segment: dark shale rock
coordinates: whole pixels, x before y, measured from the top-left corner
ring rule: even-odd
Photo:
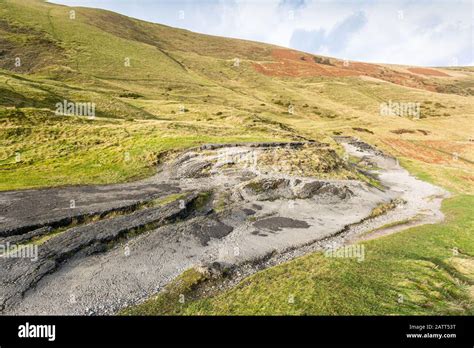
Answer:
[[[198,195],[190,194],[184,198],[184,208],[177,200],[163,207],[151,208],[140,210],[128,215],[121,216],[71,228],[38,246],[37,259],[5,257],[0,257],[0,309],[10,306],[20,299],[25,292],[39,281],[42,277],[58,268],[60,264],[75,256],[85,256],[107,250],[110,244],[126,237],[127,233],[153,229],[189,216],[192,212],[191,207]],[[225,227],[220,224],[213,227],[203,227],[203,234],[208,238],[228,233]]]

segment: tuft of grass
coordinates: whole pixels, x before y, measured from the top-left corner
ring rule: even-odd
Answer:
[[[178,200],[181,199],[186,196],[186,193],[176,193],[178,194],[173,194],[158,198],[146,203],[147,207],[161,207]]]
[[[369,235],[379,231],[399,226],[406,225],[415,221],[417,221],[418,217],[419,216],[415,216],[415,217],[408,219],[407,219],[396,221],[382,225],[382,226],[377,228],[363,233],[362,235]]]
[[[216,213],[220,213],[223,212],[229,203],[230,201],[230,193],[228,192],[219,192],[217,197],[214,201],[213,203],[214,205],[214,210]]]
[[[374,208],[372,210],[369,216],[369,218],[374,218],[383,215],[389,211],[394,209],[399,204],[403,203],[401,200],[397,199],[387,202],[381,203]]]
[[[191,300],[194,292],[198,286],[209,279],[206,274],[195,268],[192,268],[185,271],[166,286],[162,291],[152,298],[136,306],[132,306],[123,310],[118,314],[123,315],[177,315],[182,314],[181,310],[185,308],[187,302]]]
[[[213,195],[212,191],[207,191],[205,192],[200,192],[197,197],[193,202],[193,209],[197,211],[200,211],[204,209],[208,204]]]

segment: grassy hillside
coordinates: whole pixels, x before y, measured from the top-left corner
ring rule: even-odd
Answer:
[[[355,135],[398,157],[403,165],[419,177],[448,189],[456,195],[444,204],[447,222],[434,226],[424,226],[366,243],[366,261],[360,263],[345,259],[328,259],[318,252],[254,275],[235,288],[213,297],[174,306],[160,297],[130,312],[144,314],[170,313],[191,314],[472,314],[473,225],[474,148],[474,72],[472,68],[429,69],[399,66],[367,64],[311,55],[265,44],[209,36],[137,20],[103,10],[58,6],[38,0],[0,0],[0,190],[63,185],[119,182],[151,175],[161,153],[210,142],[224,142],[311,139],[333,143],[332,135]],[[380,105],[389,101],[421,103],[421,117],[380,116]],[[55,103],[63,101],[95,103],[96,117],[55,115]],[[190,283],[197,281],[191,274]]]
[[[208,141],[239,141],[306,138],[330,141],[330,136],[341,133],[358,135],[406,159],[407,165],[419,168],[430,168],[430,174],[445,177],[448,188],[462,192],[471,192],[473,179],[471,171],[472,147],[468,116],[474,113],[472,98],[473,74],[469,69],[438,69],[436,76],[411,72],[409,67],[373,65],[314,56],[259,43],[208,36],[133,19],[107,11],[54,5],[37,0],[2,0],[0,4],[0,38],[2,45],[0,56],[0,190],[56,185],[117,182],[151,174],[156,155],[168,149],[185,147]],[[391,100],[422,103],[421,120],[392,116],[383,118],[379,113],[380,103]],[[55,103],[63,101],[96,103],[95,119],[54,115]],[[450,159],[453,151],[458,154],[456,163]],[[437,93],[436,89],[445,89],[452,93]],[[288,113],[288,105],[293,105],[294,113]],[[21,66],[15,66],[16,58],[20,58]]]

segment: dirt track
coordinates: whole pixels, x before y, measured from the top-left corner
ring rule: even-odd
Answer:
[[[30,233],[36,228],[79,215],[96,215],[111,210],[116,214],[65,230],[39,245],[39,261],[0,258],[0,296],[6,314],[102,314],[113,313],[127,305],[138,302],[154,294],[173,278],[191,266],[216,263],[236,267],[249,261],[262,260],[272,253],[276,263],[327,246],[338,246],[363,238],[363,234],[391,222],[412,219],[418,223],[434,223],[444,218],[438,209],[445,191],[412,177],[391,158],[370,147],[351,138],[341,138],[340,141],[351,155],[362,157],[376,166],[380,180],[387,188],[383,191],[354,180],[321,180],[262,171],[245,160],[242,167],[236,159],[258,158],[267,147],[234,146],[230,147],[210,147],[183,154],[152,178],[139,183],[118,185],[0,193],[3,221],[0,231],[7,236],[3,241]],[[398,198],[406,202],[387,214],[370,220],[365,220],[375,206]],[[161,206],[147,206],[144,202],[178,192],[184,193],[180,199]],[[77,197],[76,206],[72,212],[69,203],[71,197]],[[400,226],[394,230],[377,232],[383,234],[404,228]]]

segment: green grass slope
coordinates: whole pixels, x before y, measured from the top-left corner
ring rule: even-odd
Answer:
[[[330,65],[311,63],[308,55],[261,43],[210,36],[141,21],[104,10],[60,6],[37,0],[0,0],[0,190],[73,184],[108,183],[127,180],[151,174],[156,155],[169,148],[181,148],[208,141],[243,141],[273,139],[314,139],[330,141],[330,136],[342,133],[360,136],[414,162],[414,166],[424,167],[427,161],[457,191],[471,193],[473,180],[468,162],[439,163],[428,155],[421,159],[399,150],[414,142],[423,152],[428,146],[443,151],[456,151],[462,158],[469,157],[471,129],[465,127],[474,111],[474,104],[470,95],[474,74],[468,69],[443,70],[454,76],[440,78],[409,74],[406,69],[355,63],[339,77],[341,61],[331,58]],[[388,100],[421,102],[425,109],[421,120],[396,117],[385,118],[379,115],[380,103]],[[55,116],[55,103],[62,101],[95,103],[97,118],[90,120],[75,116]],[[275,63],[277,67],[287,67],[293,75],[261,73],[258,66]],[[417,82],[416,86],[443,86],[452,90],[450,94],[439,93],[430,88],[414,88],[403,85],[412,80]],[[456,181],[448,179],[454,172],[449,168],[456,168]],[[294,114],[288,113],[288,104],[294,107]],[[413,133],[393,134],[400,129]],[[22,64],[16,67],[17,57]]]

